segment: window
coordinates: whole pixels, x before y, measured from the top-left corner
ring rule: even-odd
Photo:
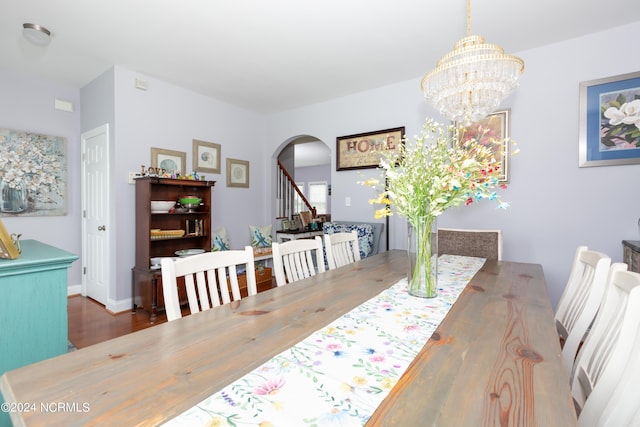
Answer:
[[[321,182],[308,182],[308,195],[307,197],[311,205],[316,208],[316,215],[327,214],[327,198],[328,190],[326,181]]]

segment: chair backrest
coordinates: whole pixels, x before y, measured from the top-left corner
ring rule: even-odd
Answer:
[[[316,274],[316,267],[319,272],[324,272],[325,268],[323,256],[322,238],[317,236],[313,239],[305,239],[293,240],[281,243],[273,243],[272,248],[273,264],[277,287],[312,276]]]
[[[603,401],[597,401],[597,388],[587,400],[583,408],[578,421],[581,427],[587,427],[596,426],[600,427],[617,426],[640,426],[640,393],[638,393],[638,385],[640,381],[640,328],[636,334],[632,351],[618,383],[608,399],[606,406],[602,408]],[[640,281],[640,274],[630,273],[639,276]]]
[[[238,282],[238,266],[244,266],[245,270],[248,296],[257,294],[253,249],[248,245],[244,250],[236,250],[205,253],[175,260],[168,258],[162,259],[162,282],[165,308],[168,320],[171,321],[182,317],[178,291],[178,277],[184,278],[190,312],[195,313],[236,300],[241,299],[240,288]],[[231,298],[229,292],[229,286],[231,290]]]
[[[366,226],[371,226],[372,233],[371,250],[366,256],[371,256],[380,252],[380,242],[385,224],[380,222],[343,221],[334,220],[329,223],[323,224],[323,230],[325,234],[330,234],[329,231],[333,228],[337,228],[343,225],[347,228],[352,228],[356,230],[360,236],[366,233]],[[361,259],[362,257],[362,252],[366,249],[361,246]],[[352,230],[342,230],[338,232],[347,232]]]
[[[596,315],[604,293],[611,262],[610,257],[603,253],[589,250],[586,246],[579,246],[576,251],[570,275],[557,307],[555,317],[556,325],[563,347],[563,357],[568,373],[571,373],[579,345],[583,340],[586,332]]]
[[[605,291],[605,295],[592,326],[576,359],[570,381],[572,394],[578,414],[586,419],[594,419],[598,417],[619,381],[633,348],[640,322],[640,275],[626,271],[627,265],[622,263],[615,263],[610,267]],[[590,409],[585,404],[588,400]],[[584,413],[580,412],[584,408]]]
[[[438,254],[446,254],[485,258],[489,260],[502,260],[502,234],[501,230],[483,230],[438,228]]]
[[[330,270],[361,260],[357,231],[352,231],[347,233],[324,234],[325,249],[326,253],[328,268]]]

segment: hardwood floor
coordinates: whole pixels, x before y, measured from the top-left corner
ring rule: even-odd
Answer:
[[[150,323],[150,314],[141,308],[135,313],[128,311],[116,314],[111,313],[101,304],[90,298],[77,295],[68,297],[68,340],[76,347],[80,349],[91,345],[163,323],[167,321],[165,313],[159,313],[154,324]],[[258,284],[258,291],[262,292],[270,287],[276,287],[275,278],[272,278],[271,283],[263,284]],[[183,309],[183,315],[188,315],[188,306]]]
[[[82,348],[123,335],[153,326],[167,321],[165,314],[160,314],[154,324],[149,323],[150,314],[143,310],[138,310],[135,314],[129,311],[116,314],[108,312],[103,305],[87,297],[77,295],[68,297],[68,340],[78,348]]]

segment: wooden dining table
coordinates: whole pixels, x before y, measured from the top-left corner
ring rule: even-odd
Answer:
[[[177,416],[356,307],[372,298],[406,276],[407,265],[406,252],[394,250],[366,258],[353,264],[245,298],[239,301],[179,319],[5,373],[0,379],[0,389],[15,426],[159,425]],[[367,425],[438,426],[571,426],[577,424],[542,267],[536,264],[496,261],[487,261],[464,289],[430,339],[368,421]]]

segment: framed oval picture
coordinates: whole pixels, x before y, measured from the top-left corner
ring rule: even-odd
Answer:
[[[192,139],[193,147],[193,171],[213,173],[220,174],[220,163],[221,145],[219,144]]]
[[[249,161],[227,158],[226,163],[227,172],[226,170],[227,184],[228,187],[240,187],[249,188],[249,175],[250,177]]]

